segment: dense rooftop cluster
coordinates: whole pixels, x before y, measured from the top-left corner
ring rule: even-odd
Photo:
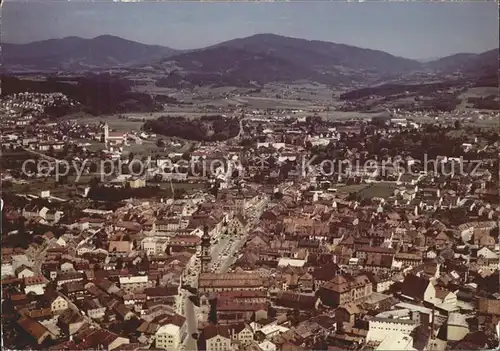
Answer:
[[[399,115],[380,120],[325,121],[318,117],[275,116],[257,110],[250,113],[238,112],[239,133],[222,142],[179,140],[140,131],[111,130],[105,122],[56,121],[48,125],[35,118],[22,124],[2,123],[3,180],[2,239],[2,317],[4,345],[18,349],[81,350],[144,350],[148,349],[224,351],[229,350],[431,350],[496,348],[495,326],[500,322],[498,157],[499,143],[497,132],[474,127],[454,115],[450,123],[425,123]],[[28,110],[42,101],[63,98],[59,95],[30,95],[28,102],[14,102]],[[35,165],[42,160],[54,172],[65,161],[64,176],[21,165],[30,158]],[[152,148],[152,155],[129,151]],[[1,105],[8,110],[18,106],[11,101]],[[131,166],[142,162],[147,165],[138,170]]]

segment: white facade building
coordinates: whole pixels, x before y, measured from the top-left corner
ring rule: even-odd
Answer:
[[[413,346],[413,339],[411,336],[401,333],[392,333],[386,337],[379,345],[375,350],[378,351],[412,351],[416,350]]]
[[[374,317],[369,321],[369,329],[367,335],[367,341],[383,341],[388,335],[393,334],[399,335],[400,334],[409,335],[419,324],[419,322],[412,320],[407,320],[390,318]]]
[[[173,323],[166,324],[160,327],[155,334],[156,347],[169,350],[177,350],[181,344],[184,336],[186,332],[186,325],[185,320],[182,325],[178,325]]]
[[[218,335],[206,340],[206,351],[227,351],[232,350],[231,345],[232,345],[231,340],[231,339],[224,336]]]

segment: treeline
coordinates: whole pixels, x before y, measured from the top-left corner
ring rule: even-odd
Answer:
[[[117,202],[132,198],[168,198],[172,197],[171,189],[164,189],[155,186],[151,187],[133,188],[126,187],[122,188],[108,187],[100,185],[93,185],[89,191],[87,198],[97,201]],[[186,192],[182,189],[175,189],[175,196],[177,197],[181,196]]]
[[[340,99],[345,100],[352,100],[359,99],[374,95],[381,96],[389,96],[397,94],[405,94],[406,92],[415,93],[422,95],[428,95],[434,93],[439,90],[446,90],[457,85],[458,82],[443,82],[439,83],[419,84],[410,85],[390,84],[386,84],[378,86],[354,90],[340,95]]]
[[[462,144],[469,141],[466,136],[456,137],[451,132],[457,129],[458,123],[456,127],[448,126],[438,126],[429,124],[423,126],[422,131],[404,129],[394,135],[390,138],[386,138],[377,133],[378,127],[369,126],[362,129],[360,134],[343,134],[340,142],[326,146],[314,146],[310,148],[311,153],[316,156],[313,163],[319,163],[324,160],[341,160],[352,157],[345,150],[362,149],[368,153],[362,153],[355,159],[362,165],[366,160],[382,159],[387,156],[393,157],[406,155],[418,160],[436,160],[438,156],[461,157],[465,160],[483,160],[497,157],[494,151],[464,151]],[[467,134],[478,136],[479,140],[485,140],[490,146],[499,139],[498,133],[494,131],[467,127]]]
[[[56,118],[64,116],[76,111],[80,109],[80,107],[76,106],[76,107],[66,104],[67,105],[63,105],[49,106],[45,107],[44,112],[47,116]]]
[[[189,119],[179,116],[163,116],[155,120],[147,121],[144,125],[143,130],[170,137],[179,137],[184,139],[200,141],[223,141],[237,136],[239,132],[239,120],[232,118],[228,118],[218,115],[214,116],[203,116],[198,119]]]
[[[456,108],[462,101],[452,94],[443,94],[443,95],[435,97],[431,99],[421,100],[417,106],[411,107],[410,106],[409,110],[420,111],[443,111],[450,112],[456,109]]]
[[[182,104],[182,102],[173,97],[166,95],[162,95],[158,94],[160,95],[155,95],[154,98],[156,102],[164,104],[174,104],[179,105],[177,104]]]
[[[244,77],[240,77],[235,75],[225,75],[214,73],[187,73],[183,74],[176,72],[172,72],[167,76],[157,80],[155,85],[159,87],[176,88],[190,88],[198,86],[210,86],[217,87],[230,86],[244,88],[254,88],[256,85]]]
[[[500,109],[500,101],[496,100],[497,98],[494,94],[483,98],[479,97],[474,97],[468,98],[467,102],[472,104],[473,108],[482,109],[496,110]]]
[[[477,79],[473,85],[473,87],[498,87],[499,85],[499,79],[498,72],[493,73],[495,74],[488,75]]]
[[[70,80],[68,78],[48,77],[45,81],[36,80],[21,79],[11,76],[2,76],[2,96],[25,92],[51,93],[58,92],[65,94],[70,98],[79,102],[82,106],[83,111],[95,115],[131,112],[148,112],[161,111],[162,107],[150,95],[131,91],[131,82],[120,78],[105,74],[101,74],[75,78]],[[55,108],[46,112],[56,116],[57,117],[69,111]]]

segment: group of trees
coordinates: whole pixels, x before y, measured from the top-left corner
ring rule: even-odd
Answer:
[[[364,98],[375,95],[378,96],[389,96],[397,94],[404,94],[407,92],[412,93],[416,93],[420,95],[428,95],[439,90],[445,90],[457,84],[457,82],[441,82],[439,83],[417,84],[385,84],[378,86],[359,89],[347,92],[340,95],[340,99],[345,100],[354,100]]]
[[[192,88],[198,86],[207,86],[209,85],[214,87],[229,86],[247,88],[253,88],[256,86],[250,80],[244,77],[240,77],[233,75],[223,75],[215,73],[203,73],[199,72],[185,73],[173,72],[166,76],[155,81],[158,87],[179,88]]]
[[[11,170],[9,169],[17,170],[21,170],[23,163],[27,161],[32,159],[36,162],[38,158],[36,155],[31,154],[26,151],[22,150],[2,149],[2,156],[0,159],[0,167],[4,170]],[[28,164],[30,167],[34,163],[27,163],[25,168],[28,168]]]
[[[474,97],[468,98],[467,102],[472,104],[473,108],[482,109],[487,109],[496,110],[500,109],[500,102],[495,95],[489,95],[491,96],[483,97]]]
[[[27,229],[25,224],[26,219],[22,216],[13,221],[8,221],[4,214],[6,212],[2,210],[2,231],[4,234],[1,239],[2,247],[7,247],[12,248],[21,247],[19,248],[27,249],[31,240]],[[17,230],[17,233],[13,234],[7,235],[8,232]]]
[[[325,160],[337,160],[352,159],[352,155],[348,150],[357,150],[361,152],[355,158],[362,166],[366,160],[376,159],[381,160],[387,157],[403,156],[407,155],[419,161],[434,161],[438,156],[461,157],[465,160],[478,160],[494,158],[495,154],[491,151],[479,151],[473,150],[465,152],[461,144],[468,142],[467,135],[475,135],[491,144],[498,140],[498,133],[491,131],[482,131],[467,127],[467,133],[454,135],[455,128],[451,126],[444,126],[426,125],[421,132],[404,129],[388,138],[374,132],[368,127],[362,130],[361,134],[343,135],[341,142],[324,146],[316,146],[309,149],[312,155],[316,156],[312,164],[318,164]],[[460,122],[456,127],[460,128]]]
[[[389,103],[394,107],[405,109],[411,111],[453,111],[459,105],[461,101],[457,96],[463,89],[464,81],[450,81],[446,82],[419,84],[387,84],[350,91],[341,95],[341,99],[353,103],[345,105],[354,107],[354,110],[364,107],[367,110],[373,110],[376,106],[365,104],[363,99],[374,96],[383,98],[377,106],[382,104]],[[414,100],[409,102],[404,101],[396,101],[401,98],[406,98],[410,96],[414,96]],[[456,87],[462,87],[452,92],[444,92]]]
[[[30,243],[35,242],[42,245],[41,241],[37,242],[36,240],[40,240],[40,236],[50,231],[57,237],[61,236],[65,231],[65,228],[51,226],[38,223],[29,223],[26,218],[22,216],[9,220],[4,213],[7,211],[2,211],[2,232],[6,234],[2,236],[1,242],[3,247],[15,248],[19,247],[25,249],[29,247]],[[6,235],[10,232],[15,232],[12,234]]]
[[[457,98],[454,94],[441,94],[441,95],[433,97],[429,99],[422,100],[415,106],[408,108],[408,110],[413,111],[443,111],[450,112],[456,109],[456,108],[461,102],[461,100]]]
[[[117,202],[131,198],[172,198],[172,191],[168,188],[164,189],[160,187],[151,187],[133,188],[127,187],[121,188],[109,187],[98,185],[93,185],[90,190],[87,197],[92,200],[97,201]],[[176,197],[180,197],[185,193],[185,189],[175,189],[174,191]]]
[[[179,116],[163,116],[156,120],[147,121],[144,125],[143,130],[171,137],[178,137],[190,140],[203,141],[223,141],[237,136],[239,132],[239,120],[217,115],[215,116],[203,116],[198,119],[190,119]]]

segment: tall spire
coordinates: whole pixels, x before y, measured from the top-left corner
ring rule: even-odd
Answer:
[[[203,227],[204,232],[201,239],[201,263],[202,273],[204,273],[208,272],[209,264],[211,260],[210,239],[209,230],[208,232],[208,227],[205,223],[204,228]]]
[[[203,234],[202,239],[210,239],[208,228],[209,227],[205,224],[203,227]]]

